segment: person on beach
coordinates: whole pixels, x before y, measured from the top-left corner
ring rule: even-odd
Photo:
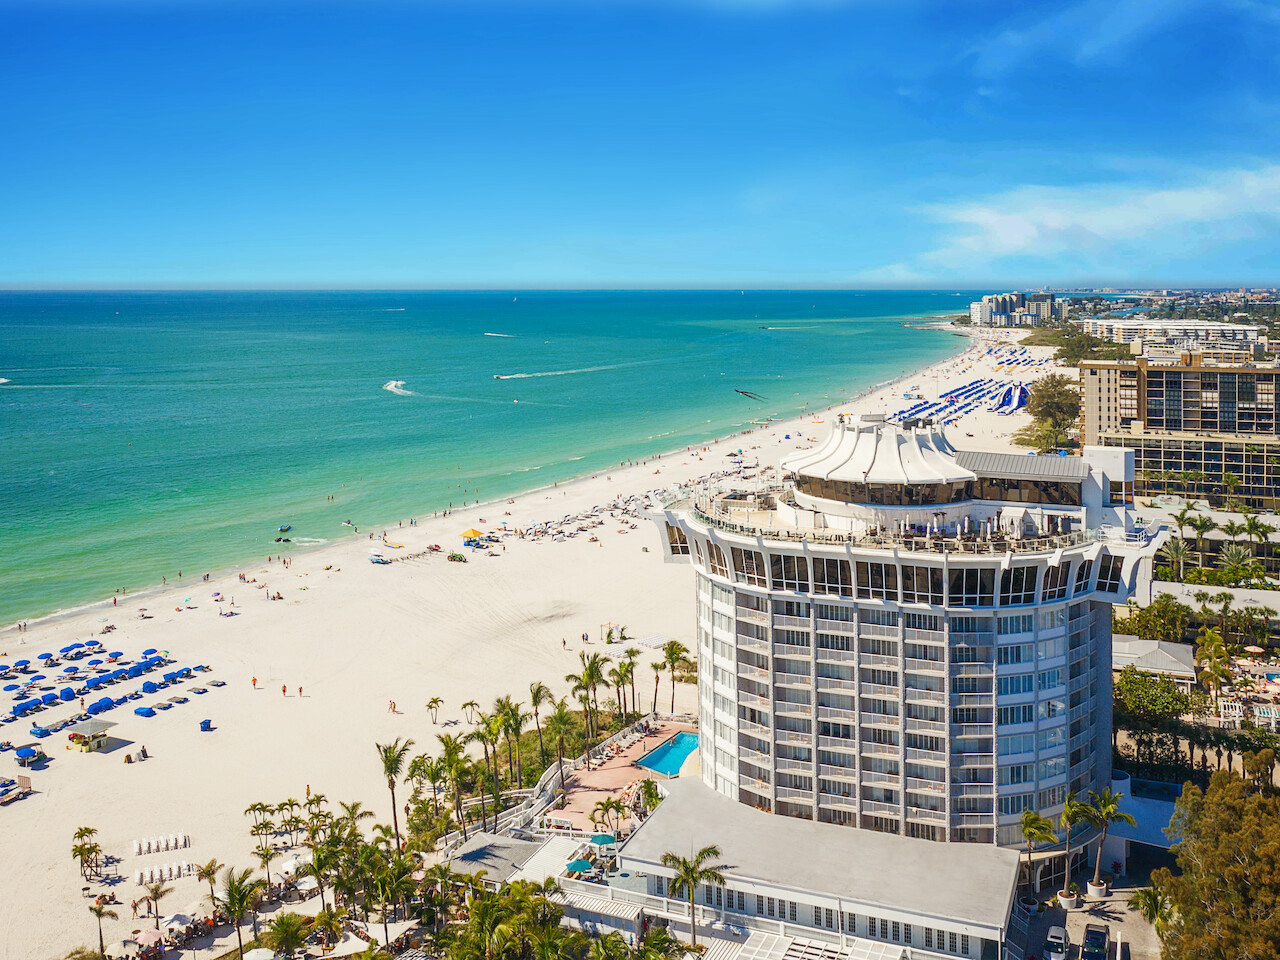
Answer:
[[[298,691],[298,697],[301,698],[303,694],[303,689],[300,685]]]
[[[257,679],[255,675],[253,678],[252,676],[252,681],[253,689],[255,689],[256,691],[257,685]]]
[[[286,696],[287,698],[287,685],[282,684],[282,696]]]

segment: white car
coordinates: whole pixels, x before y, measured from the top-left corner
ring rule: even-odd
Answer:
[[[1067,960],[1070,947],[1070,942],[1064,926],[1052,926],[1047,933],[1042,952],[1043,960]]]

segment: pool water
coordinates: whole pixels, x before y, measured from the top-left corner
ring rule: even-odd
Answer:
[[[698,747],[698,735],[694,733],[681,732],[637,760],[638,765],[655,771],[668,777],[676,776],[686,760]]]

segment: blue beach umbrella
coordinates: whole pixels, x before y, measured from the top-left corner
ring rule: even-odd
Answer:
[[[15,755],[20,758],[26,759],[34,757],[36,755],[36,751],[31,747],[27,746],[19,748],[15,751]]]
[[[21,684],[8,684],[3,687],[4,692],[10,692],[15,691],[21,689]]]
[[[110,652],[108,655],[109,657],[114,659],[118,659],[124,656],[123,652],[118,651],[114,652]]]
[[[100,659],[95,659],[88,661],[88,666],[99,666],[103,664],[103,661]]]
[[[583,872],[591,869],[592,865],[590,861],[585,859],[577,859],[568,863],[566,869],[570,872]]]
[[[26,659],[22,659],[14,662],[14,666],[22,667],[29,665],[30,661]]]
[[[64,674],[72,674],[78,672],[79,667],[75,666],[67,666],[63,671]]]
[[[42,653],[38,654],[37,659],[43,660],[47,660],[52,658],[52,653]]]
[[[84,643],[84,646],[89,647],[97,647],[102,645],[101,641],[95,640],[89,640]]]
[[[142,656],[149,657],[153,655],[157,652],[156,648],[150,648],[143,651]]]
[[[66,654],[76,649],[81,645],[75,644],[64,647],[60,649],[60,653]]]
[[[28,683],[33,683],[47,679],[45,675],[35,675],[29,679]]]
[[[605,833],[599,833],[592,836],[592,844],[599,846],[603,846],[616,843],[616,838],[613,834]]]

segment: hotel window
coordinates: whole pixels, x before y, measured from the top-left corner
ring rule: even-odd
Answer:
[[[1036,743],[1035,735],[1030,733],[1001,736],[998,739],[998,751],[1000,756],[1007,756],[1034,752]]]
[[[1062,673],[1060,668],[1049,669],[1038,673],[1037,682],[1038,689],[1042,691],[1054,688],[1063,685]]]
[[[738,891],[736,897],[738,910],[745,912],[746,908],[745,903],[745,895],[743,891]]]
[[[976,707],[954,707],[952,710],[952,722],[958,724],[976,724],[982,721],[980,710]]]
[[[997,618],[998,633],[1002,634],[1030,633],[1033,629],[1034,618],[1030,613],[1012,616],[1004,616]]]
[[[844,929],[851,934],[856,934],[856,914],[852,913],[844,913],[845,920]]]
[[[957,952],[957,936],[955,932],[949,932],[949,948],[950,952],[955,953]]]
[[[867,922],[867,936],[872,937],[877,937],[877,919],[868,915]]]
[[[1079,596],[1089,591],[1093,564],[1093,560],[1084,560],[1079,567],[1075,579],[1074,596]]]
[[[788,907],[788,917],[791,922],[796,922],[797,918],[797,906],[796,902],[789,902]]]
[[[1043,587],[1042,600],[1046,602],[1065,599],[1069,583],[1069,578],[1071,563],[1068,561],[1056,566],[1049,566],[1046,571]]]
[[[929,631],[939,631],[942,623],[937,615],[906,612],[903,617],[904,626],[909,629]]]
[[[1067,793],[1067,784],[1062,784],[1039,792],[1038,797],[1038,805],[1040,809],[1044,809],[1064,803]]]
[[[693,545],[697,561],[699,565],[703,564],[704,560],[701,542],[696,537],[693,541]]]
[[[1034,794],[1029,793],[1006,796],[1000,796],[999,801],[999,814],[1004,815],[1019,815],[1025,810],[1033,807]]]
[[[1065,715],[1067,710],[1065,701],[1059,698],[1050,698],[1050,699],[1039,701],[1036,705],[1039,719],[1052,719],[1052,718]]]
[[[829,929],[834,929],[834,918],[833,911],[829,908],[824,910],[825,916],[825,927]]]
[[[997,691],[1000,696],[1006,696],[1024,694],[1032,692],[1034,688],[1033,675],[1029,673],[999,677],[997,681]]]
[[[818,906],[812,907],[813,913],[813,926],[817,927],[822,925],[822,908]]]
[[[925,943],[925,949],[933,949],[933,928],[926,927],[924,931]]]
[[[756,910],[756,914],[763,916],[764,914],[764,899],[763,895],[757,895],[756,898],[757,903]]]
[[[952,571],[949,584],[950,594],[949,600],[952,605],[973,607],[992,606],[994,601],[995,572],[993,568],[959,568]]]
[[[893,564],[889,564],[859,561],[856,565],[857,577],[857,596],[862,599],[898,600],[897,576],[897,567]]]
[[[756,551],[732,547],[731,552],[733,559],[734,569],[742,582],[762,587],[767,587],[768,583],[764,561],[762,555]]]
[[[1003,665],[1026,663],[1031,663],[1034,656],[1034,645],[1030,643],[1003,645],[997,648],[997,663]]]
[[[1021,704],[1020,705],[999,707],[997,713],[997,725],[1014,725],[1035,722],[1036,704]]]
[[[960,952],[966,955],[969,953],[969,936],[962,934],[960,938]]]
[[[892,932],[891,935],[891,939],[895,942],[900,942],[901,938],[901,925],[899,921],[893,921],[891,927]]]
[[[1038,651],[1038,657],[1042,660],[1047,660],[1056,657],[1064,656],[1066,652],[1066,638],[1060,635],[1059,637],[1046,640],[1039,641],[1037,645]]]
[[[1110,481],[1108,505],[1132,505],[1134,500],[1133,482]]]
[[[720,546],[713,542],[708,542],[708,549],[709,561],[712,573],[728,580],[729,574],[726,559]]]
[[[897,611],[882,609],[871,608],[873,609],[863,609],[860,614],[860,622],[885,626],[896,626],[898,622],[898,616]]]
[[[1039,761],[1039,779],[1045,780],[1065,775],[1067,771],[1067,758],[1064,756]]]
[[[1034,782],[1035,776],[1035,763],[1017,764],[1001,766],[999,770],[999,776],[998,781],[1000,785],[1014,785]]]
[[[879,921],[880,939],[888,939],[888,923],[887,919],[881,918]]]
[[[903,942],[908,945],[912,944],[912,925],[908,923],[909,924],[904,924],[903,931]]]
[[[704,886],[704,903],[708,905],[714,905],[714,898],[713,887],[710,883]]]
[[[685,532],[678,526],[668,523],[666,525],[670,553],[674,556],[688,556],[690,551],[689,546]]]
[[[1107,555],[1102,558],[1098,576],[1097,587],[1099,591],[1114,593],[1119,590],[1121,584],[1122,564],[1122,558],[1114,555]]]
[[[777,590],[787,590],[799,592],[808,592],[809,586],[807,563],[804,557],[796,557],[784,554],[771,554],[770,558],[772,578],[772,589]]]
[[[820,619],[824,619],[843,622],[850,622],[854,621],[855,608],[832,604],[818,603],[816,607],[816,616]]]
[[[1066,745],[1066,726],[1062,725],[1039,731],[1037,735],[1037,742],[1040,750],[1049,750]]]
[[[812,559],[813,569],[813,593],[833,594],[844,597],[854,597],[850,561],[818,557]]]
[[[1016,566],[1002,572],[1001,581],[1001,605],[1018,605],[1034,603],[1037,583],[1038,568],[1031,566]]]
[[[902,569],[902,602],[940,605],[944,603],[943,590],[943,574],[941,568],[928,566],[904,565]]]
[[[766,898],[767,910],[767,914],[770,918],[775,916],[775,899],[771,897]]]
[[[1066,610],[1063,608],[1040,611],[1038,615],[1038,625],[1041,630],[1047,630],[1066,625]]]

